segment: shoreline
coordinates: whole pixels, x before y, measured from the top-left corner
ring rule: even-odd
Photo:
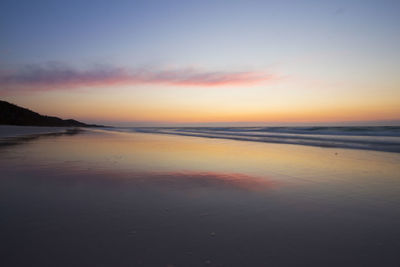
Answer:
[[[71,130],[79,128],[79,129],[82,127],[62,127],[40,126],[27,126],[5,125],[0,125],[0,138],[4,139],[15,138],[33,135],[52,134],[59,134],[66,133]]]
[[[185,128],[139,128],[135,127],[123,128],[114,127],[101,128],[66,126],[62,127],[54,126],[28,126],[6,125],[0,125],[0,139],[6,140],[9,139],[21,138],[39,135],[48,135],[71,134],[84,131],[88,128],[92,130],[99,129],[109,132],[141,133],[148,134],[157,134],[179,136],[204,138],[213,139],[220,139],[240,141],[277,144],[296,145],[325,148],[334,148],[395,153],[400,153],[400,136],[396,135],[377,135],[373,136],[361,135],[348,135],[333,133],[329,135],[317,133],[309,133],[305,134],[282,132],[250,132],[245,128],[241,131],[231,131],[228,129],[222,130],[218,128],[197,128],[189,130]]]

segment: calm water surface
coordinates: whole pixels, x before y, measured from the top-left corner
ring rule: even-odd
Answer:
[[[54,136],[50,135],[1,142],[0,153],[0,266],[400,266],[400,153],[314,147],[144,133],[117,133],[98,130]]]

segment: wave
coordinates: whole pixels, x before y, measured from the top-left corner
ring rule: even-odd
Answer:
[[[177,127],[162,127],[120,128],[119,131],[165,134],[213,138],[228,139],[245,141],[262,142],[291,144],[312,146],[344,148],[374,150],[400,153],[400,126],[372,126],[370,127]]]

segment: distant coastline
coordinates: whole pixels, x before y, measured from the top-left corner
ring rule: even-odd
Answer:
[[[30,126],[35,126],[58,127],[110,127],[108,126],[92,124],[88,124],[72,119],[62,119],[57,117],[51,116],[42,115],[30,110],[5,101],[0,100],[0,125]]]

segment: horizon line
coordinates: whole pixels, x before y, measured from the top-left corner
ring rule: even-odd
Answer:
[[[133,127],[144,127],[142,128],[151,127],[229,127],[233,128],[246,127],[349,127],[353,126],[358,127],[393,127],[400,126],[400,120],[382,120],[360,121],[345,121],[325,122],[321,121],[317,122],[195,122],[197,123],[183,122],[178,123],[176,122],[145,122],[141,121],[133,122],[120,122],[93,120],[89,123],[95,123],[108,124],[109,126],[116,127],[126,128]]]

